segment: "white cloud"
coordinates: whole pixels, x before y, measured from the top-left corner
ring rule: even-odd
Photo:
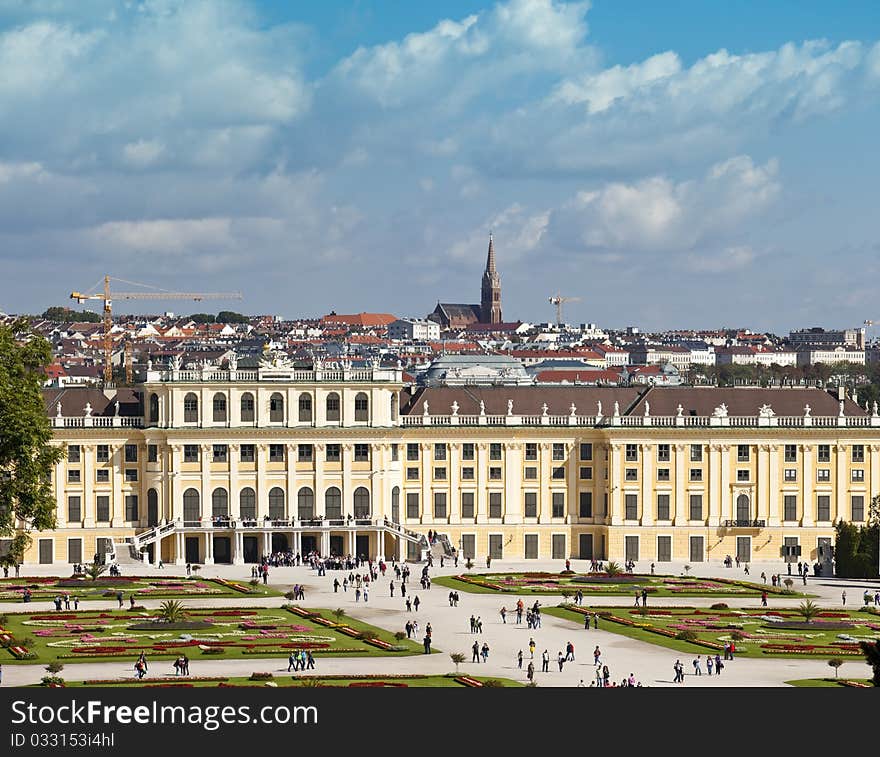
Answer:
[[[726,248],[719,253],[702,256],[698,255],[691,255],[688,262],[695,270],[710,273],[722,273],[746,267],[754,261],[756,254],[749,245],[743,245]]]
[[[596,190],[582,191],[551,214],[548,232],[561,248],[573,251],[614,251],[629,255],[650,254],[660,252],[698,254],[697,250],[704,247],[714,248],[718,241],[738,235],[747,224],[761,216],[776,200],[780,191],[776,162],[772,160],[763,165],[755,165],[749,156],[738,156],[712,166],[703,179],[675,182],[664,176],[650,177],[631,184],[619,182],[607,184]],[[741,250],[735,256],[743,265],[747,262]]]
[[[165,148],[163,143],[158,140],[140,140],[123,145],[123,157],[126,162],[135,167],[141,168],[146,167],[156,162],[163,152]]]
[[[0,184],[11,183],[22,179],[39,180],[46,178],[47,174],[41,164],[36,162],[16,163],[6,163],[0,162]]]

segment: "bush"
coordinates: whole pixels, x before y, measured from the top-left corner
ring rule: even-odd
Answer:
[[[41,685],[49,687],[50,686],[64,687],[66,684],[64,678],[52,675],[42,677],[41,681]]]
[[[202,650],[202,655],[222,655],[226,654],[226,649],[223,647],[216,646],[212,646]]]
[[[405,632],[401,631],[398,631],[394,633],[394,638],[398,641],[402,641],[406,636]]]
[[[741,641],[746,638],[745,634],[741,631],[737,630],[733,630],[730,634],[730,638],[735,641]]]
[[[483,687],[495,688],[499,688],[503,687],[502,682],[497,679],[488,679],[483,682]]]
[[[698,638],[697,634],[694,630],[688,629],[684,629],[677,632],[675,638],[679,640],[687,641],[691,642],[696,640]]]
[[[53,661],[48,664],[45,668],[46,671],[53,675],[59,673],[64,667],[63,663]]]
[[[272,680],[274,677],[273,673],[269,672],[253,672],[249,678],[249,680],[254,681],[259,681]]]
[[[729,609],[729,605],[723,602],[719,602],[711,605],[710,609],[717,610],[724,610]]]
[[[297,598],[296,597],[293,591],[289,591],[284,594],[284,597],[289,600],[294,600]]]

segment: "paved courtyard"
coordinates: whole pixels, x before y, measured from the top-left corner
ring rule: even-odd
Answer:
[[[595,678],[592,649],[599,645],[602,664],[608,664],[613,682],[633,674],[644,686],[756,687],[779,686],[792,679],[825,677],[834,675],[824,659],[738,659],[726,664],[722,676],[701,676],[693,676],[693,656],[625,637],[602,628],[589,630],[543,613],[542,628],[535,630],[514,623],[513,612],[503,624],[499,611],[503,605],[512,610],[519,595],[461,593],[458,608],[448,606],[449,589],[437,585],[423,591],[418,584],[422,566],[413,563],[407,594],[422,600],[418,612],[407,612],[396,581],[395,597],[390,597],[389,586],[393,570],[370,587],[368,603],[355,601],[354,591],[333,593],[333,579],[349,575],[347,571],[328,571],[324,577],[307,567],[270,569],[269,584],[284,591],[297,582],[306,586],[306,601],[296,603],[308,608],[343,608],[353,617],[392,631],[402,630],[407,619],[419,620],[419,641],[428,621],[433,627],[433,646],[443,653],[399,658],[318,657],[316,674],[424,673],[439,674],[455,671],[448,653],[462,652],[468,661],[460,665],[461,673],[525,680],[529,639],[535,639],[535,680],[539,686],[576,687],[582,679],[588,687]],[[860,606],[863,590],[880,588],[880,581],[809,577],[806,591],[819,597],[814,601],[826,608],[841,608],[841,592],[847,591],[847,607]],[[232,660],[194,659],[190,667],[193,676],[241,676],[256,671],[287,672],[287,659]],[[66,664],[62,676],[71,681],[98,678],[132,678],[134,659],[109,662]],[[760,572],[786,574],[783,563],[752,563],[748,577],[742,568],[727,569],[716,562],[693,565],[689,575],[740,578],[760,582]],[[707,606],[722,600],[732,607],[759,605],[757,598],[674,597],[653,599],[652,605]],[[25,665],[8,664],[4,666],[3,687],[37,683],[45,673],[43,664]],[[276,606],[287,599],[244,598],[182,599],[185,607],[250,606]],[[493,561],[492,572],[541,571],[558,572],[564,567],[560,561]],[[250,566],[205,566],[199,576],[250,579]],[[861,657],[846,660],[839,671],[839,677],[870,678],[870,669]],[[124,565],[123,574],[182,576],[184,568],[170,565],[161,570],[144,566]],[[52,602],[0,603],[0,613],[53,610]],[[585,597],[584,604],[630,606],[630,596]],[[473,641],[490,644],[488,663],[470,663]],[[559,672],[556,658],[570,640],[574,645],[576,659]],[[538,599],[543,606],[554,606],[562,600],[560,596],[521,594],[526,607]],[[170,660],[151,663],[148,678],[174,674]],[[459,568],[434,566],[429,572],[432,577],[465,573],[461,563]],[[673,663],[680,658],[686,671],[685,684],[673,684]],[[802,599],[770,596],[770,607],[797,606]],[[476,636],[468,631],[471,614],[481,617],[484,633]],[[58,567],[30,568],[27,575],[59,575]],[[88,602],[88,609],[117,608],[116,600]],[[682,574],[683,563],[664,563],[662,573]],[[550,672],[542,674],[540,657],[545,648],[551,656]],[[138,599],[138,604],[157,608],[161,600]],[[573,561],[572,568],[580,573],[588,567],[583,561]],[[517,669],[516,656],[521,648],[524,654],[523,670]],[[636,572],[649,570],[648,563],[636,565]],[[805,590],[795,572],[796,590]],[[481,572],[476,565],[470,573]]]

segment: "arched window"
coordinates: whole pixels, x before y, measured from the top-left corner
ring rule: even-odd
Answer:
[[[737,497],[736,504],[736,519],[739,521],[744,521],[751,520],[750,507],[750,502],[749,497],[745,494],[741,494]]]
[[[197,423],[199,419],[198,416],[198,396],[194,393],[190,392],[184,396],[184,423]]]
[[[188,488],[183,495],[183,517],[185,522],[198,522],[201,518],[200,499],[199,492],[193,488]]]
[[[239,515],[242,520],[252,520],[256,519],[256,498],[254,489],[247,487],[241,490],[239,500],[240,505],[239,510]]]
[[[400,523],[400,488],[396,486],[392,488],[391,497],[391,520],[395,523]]]
[[[276,392],[271,395],[270,400],[270,422],[284,422],[284,401],[282,395]]]
[[[221,393],[216,393],[213,398],[213,422],[225,422],[227,419],[227,405],[226,396]]]
[[[240,401],[240,414],[242,422],[254,422],[254,397],[252,393],[247,392],[242,395]]]
[[[332,392],[326,396],[326,420],[331,421],[340,421],[340,399],[339,394],[335,392]]]
[[[273,520],[280,520],[285,518],[285,510],[284,491],[279,487],[273,487],[269,493],[269,517]]]
[[[354,510],[354,517],[357,519],[368,519],[370,516],[370,495],[368,490],[364,487],[358,487],[355,491],[353,496]]]
[[[225,488],[216,488],[212,494],[212,516],[215,518],[227,518],[229,515],[229,502],[228,493]]]
[[[149,423],[159,423],[159,399],[157,394],[151,393],[149,400]]]
[[[298,420],[301,422],[312,422],[312,399],[310,395],[304,393],[299,395],[298,406]]]
[[[392,393],[391,400],[391,420],[394,421],[398,420],[398,398],[397,393]]]
[[[308,487],[304,487],[299,490],[297,500],[297,516],[299,520],[310,520],[314,518],[314,493],[312,489]]]
[[[359,392],[355,397],[354,403],[355,411],[355,421],[369,421],[369,402],[367,394],[363,392]]]
[[[337,520],[342,518],[342,500],[340,488],[335,487],[329,487],[325,493],[325,515],[327,519],[335,519]]]
[[[147,494],[147,510],[148,526],[155,526],[159,524],[159,516],[158,493],[156,489],[150,488]]]

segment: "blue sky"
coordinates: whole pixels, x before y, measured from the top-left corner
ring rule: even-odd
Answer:
[[[624,0],[565,3],[558,0],[279,3],[250,0],[80,0],[0,0],[0,263],[0,309],[19,313],[64,303],[69,290],[87,288],[105,274],[176,290],[242,290],[244,302],[211,305],[288,316],[372,310],[424,316],[439,301],[477,302],[488,233],[494,230],[506,319],[551,320],[553,292],[582,298],[566,308],[568,320],[659,328],[742,326],[780,331],[807,325],[852,326],[880,318],[874,292],[880,249],[875,197],[880,158],[876,143],[880,112],[880,17],[874,2],[722,2]]]

